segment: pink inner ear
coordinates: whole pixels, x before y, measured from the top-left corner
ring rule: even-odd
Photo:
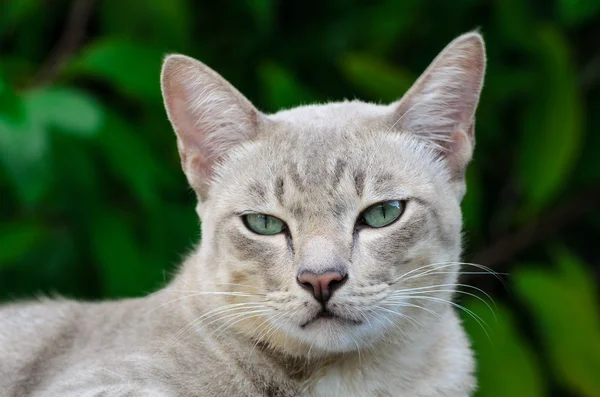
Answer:
[[[470,144],[470,140],[466,133],[461,129],[457,129],[451,136],[449,141],[445,145],[448,151],[452,153],[458,154],[460,155],[465,149],[469,149]]]
[[[477,33],[470,33],[457,38],[444,49],[400,101],[395,104],[395,128],[414,135],[443,149],[443,154],[453,171],[462,173],[470,160],[474,143],[474,116],[482,85],[485,66],[485,57],[483,41]]]
[[[202,180],[208,180],[212,175],[212,168],[213,161],[208,159],[199,153],[192,153],[189,159],[188,169],[192,172],[199,178]]]
[[[256,136],[258,132],[258,119],[259,113],[249,101],[223,78],[205,65],[191,58],[179,55],[168,56],[163,66],[162,79],[163,94],[169,118],[178,137],[178,146],[184,170],[191,184],[200,195],[208,187],[215,163],[234,147]]]

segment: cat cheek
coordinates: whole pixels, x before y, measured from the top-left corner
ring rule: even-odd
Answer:
[[[410,228],[402,227],[395,231],[387,234],[375,240],[368,242],[365,248],[369,255],[375,258],[376,262],[380,263],[391,264],[398,263],[410,255],[410,250],[422,236]]]
[[[259,277],[269,286],[276,289],[288,279],[293,280],[291,274],[287,269],[292,265],[289,265],[287,242],[283,241],[283,236],[270,236],[266,238],[254,239],[245,235],[240,231],[233,229],[226,234],[229,241],[231,249],[228,250],[229,254],[235,257],[236,262],[244,264],[239,270],[247,274],[251,273],[253,277]],[[290,273],[290,277],[286,277],[287,273]]]
[[[376,283],[387,283],[392,282],[396,273],[401,272],[412,262],[416,252],[414,252],[417,244],[425,237],[422,232],[423,228],[423,217],[412,222],[401,225],[396,225],[386,229],[384,234],[377,238],[364,243],[361,255],[362,259],[369,264],[362,267],[366,273],[364,276]],[[358,262],[358,256],[354,259]]]
[[[263,242],[255,240],[249,237],[248,237],[236,230],[231,230],[227,235],[233,249],[232,254],[241,261],[249,261],[261,263],[268,263],[275,254],[273,249]]]

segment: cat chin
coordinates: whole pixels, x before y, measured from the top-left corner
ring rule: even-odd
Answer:
[[[380,338],[382,333],[367,324],[354,324],[346,321],[332,320],[318,320],[291,332],[288,329],[288,335],[299,342],[304,346],[304,355],[313,356],[317,356],[321,354],[338,353],[345,353],[355,351],[359,349],[368,348]]]

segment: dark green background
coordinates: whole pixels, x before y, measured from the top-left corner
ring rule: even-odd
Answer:
[[[475,159],[468,172],[469,192],[464,202],[466,259],[504,273],[505,286],[491,275],[472,275],[463,281],[489,292],[496,304],[479,292],[465,287],[493,305],[495,315],[479,300],[462,297],[458,300],[487,324],[482,327],[469,315],[464,318],[479,358],[480,396],[600,396],[600,308],[598,298],[600,210],[600,1],[596,0],[315,1],[77,0],[0,0],[0,298],[5,299],[32,297],[41,293],[91,299],[144,295],[164,284],[179,262],[199,238],[200,230],[194,211],[195,199],[181,172],[173,134],[164,113],[159,88],[159,66],[165,53],[180,52],[200,59],[221,73],[266,112],[310,102],[354,98],[385,102],[398,99],[430,61],[451,39],[466,31],[479,27],[487,42],[489,66],[477,118]]]

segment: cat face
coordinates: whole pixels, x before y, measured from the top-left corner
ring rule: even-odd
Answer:
[[[474,114],[482,84],[485,60],[482,38],[473,32],[458,38],[446,48],[401,100],[385,107],[356,101],[299,107],[270,115],[262,114],[218,74],[188,57],[172,56],[165,61],[162,84],[167,110],[176,132],[184,170],[199,199],[198,211],[203,221],[202,252],[206,262],[203,276],[214,280],[214,289],[235,294],[223,299],[223,305],[231,305],[230,327],[263,343],[293,352],[341,352],[360,348],[389,337],[411,339],[423,332],[447,310],[457,275],[460,246],[461,215],[459,205],[464,192],[464,171],[472,153]]]

